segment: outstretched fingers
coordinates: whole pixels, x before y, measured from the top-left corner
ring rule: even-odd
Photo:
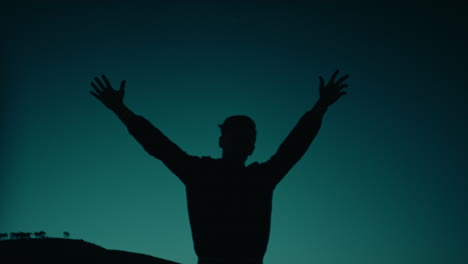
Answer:
[[[349,78],[349,76],[347,73],[346,75],[339,79],[336,83],[337,86],[338,84],[338,86],[342,83],[347,79]]]
[[[100,95],[103,91],[102,89],[98,88],[98,86],[93,82],[91,82],[91,85],[94,89],[96,94]]]
[[[324,87],[325,83],[324,85],[324,80],[322,76],[319,76],[320,84],[320,88]]]
[[[349,86],[348,84],[340,84],[342,85],[338,85],[338,89],[340,90],[345,88]]]
[[[328,85],[334,83],[335,81],[335,79],[339,72],[339,70],[336,70],[331,77],[329,82]]]
[[[119,90],[123,92],[125,90],[126,80],[122,80],[120,85],[120,89]]]
[[[100,95],[97,93],[93,91],[90,91],[90,95],[91,94],[97,98],[100,99]]]
[[[94,91],[90,91],[91,94],[98,99],[101,100],[101,96],[103,92],[103,90],[98,87],[94,82],[92,82],[89,84],[93,87]]]
[[[104,81],[104,82],[106,86],[106,88],[110,88],[109,89],[112,87],[109,81],[105,75],[104,74],[101,76]]]
[[[107,88],[101,81],[98,77],[94,77],[94,81],[96,82],[100,89],[101,88],[103,90],[105,90]]]
[[[95,92],[94,91],[90,91],[91,96],[92,95],[99,100],[102,101],[101,96]]]

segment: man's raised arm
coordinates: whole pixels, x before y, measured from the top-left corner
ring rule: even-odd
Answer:
[[[312,109],[304,114],[276,152],[267,163],[274,170],[274,183],[277,184],[296,163],[297,163],[307,150],[316,136],[321,126],[323,116],[329,106],[336,102],[340,97],[347,93],[341,89],[348,87],[348,85],[343,83],[350,75],[345,75],[337,81],[335,80],[339,72],[338,69],[332,76],[329,82],[325,85],[323,78],[320,75],[320,87],[319,89],[320,95],[319,99]]]
[[[119,90],[114,90],[105,75],[102,75],[102,82],[97,76],[91,84],[94,89],[90,93],[104,104],[108,108],[115,113],[120,120],[125,124],[128,130],[149,154],[159,159],[184,182],[183,175],[183,171],[187,169],[190,165],[191,156],[188,155],[147,120],[140,116],[136,115],[124,104],[123,99],[125,92],[125,80],[121,82]]]

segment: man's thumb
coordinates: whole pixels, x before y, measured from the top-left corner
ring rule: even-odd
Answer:
[[[122,80],[122,82],[121,82],[119,91],[124,92],[126,83],[126,80]]]

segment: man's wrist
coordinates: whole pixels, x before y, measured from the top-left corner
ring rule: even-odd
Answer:
[[[326,112],[326,109],[327,111],[329,105],[325,102],[324,101],[319,99],[315,105],[312,110],[315,112],[322,113]]]
[[[118,104],[120,105],[114,106],[112,110],[119,118],[120,119],[124,122],[126,122],[133,114],[130,109],[123,104]]]

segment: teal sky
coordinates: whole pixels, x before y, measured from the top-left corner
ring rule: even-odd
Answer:
[[[217,143],[220,132],[217,126],[231,114],[247,114],[256,121],[258,132],[256,151],[247,162],[268,160],[304,112],[311,108],[318,98],[319,74],[327,78],[337,69],[350,75],[348,93],[328,110],[319,133],[308,152],[275,190],[271,234],[265,264],[301,263],[346,264],[467,263],[468,259],[468,184],[466,163],[467,125],[467,8],[449,3],[419,6],[401,5],[362,6],[291,3],[239,1],[184,2],[176,1],[57,1],[35,1],[30,5],[24,4],[2,8],[2,52],[0,200],[0,233],[46,231],[48,235],[60,237],[64,231],[70,232],[71,238],[82,239],[107,248],[143,253],[184,263],[196,263],[188,219],[184,186],[161,162],[146,154],[116,117],[89,93],[92,77],[105,73],[115,86],[123,79],[127,80],[126,104],[136,113],[146,117],[190,155],[219,157],[221,153]]]

